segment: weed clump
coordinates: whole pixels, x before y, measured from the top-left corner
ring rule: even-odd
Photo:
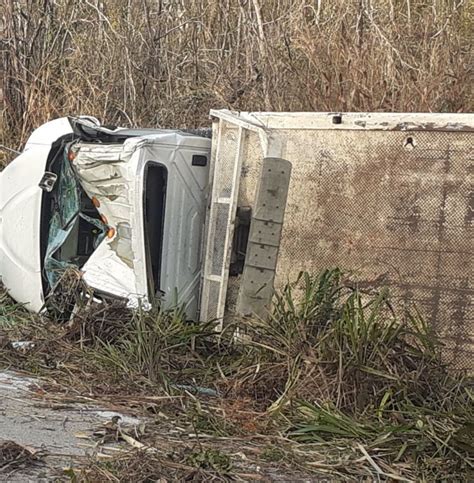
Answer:
[[[396,312],[392,305],[388,291],[384,290],[376,294],[365,294],[355,286],[344,284],[339,269],[325,272],[318,276],[303,275],[293,284],[289,284],[276,299],[274,311],[268,321],[252,322],[249,327],[252,337],[264,352],[268,352],[275,362],[284,361],[288,369],[285,384],[287,388],[286,392],[322,401],[332,401],[338,409],[360,414],[376,409],[380,412],[403,403],[416,406],[429,404],[434,410],[451,409],[452,398],[444,398],[442,388],[457,394],[458,380],[452,377],[442,362],[439,342],[418,313],[405,310]],[[282,398],[278,404],[282,404],[286,398]]]
[[[471,458],[474,448],[466,436],[472,433],[474,413],[473,408],[473,394],[466,378],[450,373],[441,360],[440,344],[416,311],[394,309],[387,290],[374,294],[363,293],[356,285],[343,282],[343,273],[335,268],[314,276],[305,273],[276,296],[274,311],[267,321],[252,321],[246,328],[254,345],[260,349],[260,357],[267,365],[267,371],[260,376],[260,385],[270,387],[277,372],[280,395],[268,406],[268,412],[287,422],[287,436],[303,443],[360,444],[378,449],[381,466],[410,461],[417,469],[413,475],[433,478],[441,469],[441,461],[451,462],[445,466],[446,476],[459,475],[473,467]],[[386,476],[393,471],[379,470]]]
[[[144,376],[154,383],[160,383],[167,386],[180,375],[180,383],[192,382],[192,374],[199,372],[199,367],[206,371],[205,356],[211,352],[215,335],[215,324],[198,324],[186,321],[183,311],[178,309],[169,311],[163,311],[158,309],[150,311],[139,310],[133,313],[129,321],[121,329],[121,334],[112,342],[99,341],[94,349],[94,355],[105,365],[125,376]],[[191,377],[186,377],[187,371]]]

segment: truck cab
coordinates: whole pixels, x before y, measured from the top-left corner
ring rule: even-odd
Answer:
[[[105,128],[93,118],[63,118],[45,124],[32,134],[24,150],[0,175],[0,272],[3,283],[13,298],[35,311],[41,311],[49,294],[56,288],[67,269],[76,269],[90,288],[110,296],[126,299],[131,306],[148,305],[158,300],[167,307],[177,304],[184,306],[190,319],[197,319],[201,273],[201,254],[208,189],[211,140],[205,137],[174,130]]]

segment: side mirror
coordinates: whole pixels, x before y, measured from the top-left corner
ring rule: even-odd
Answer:
[[[39,183],[39,187],[44,191],[49,193],[53,190],[58,177],[55,173],[50,172],[46,171],[43,176]]]

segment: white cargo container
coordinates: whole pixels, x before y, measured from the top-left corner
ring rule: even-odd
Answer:
[[[474,143],[474,114],[300,113],[233,113],[226,111],[212,111],[213,124],[212,191],[205,258],[201,313],[203,320],[255,313],[262,317],[267,314],[274,287],[280,288],[289,280],[295,280],[300,271],[316,272],[336,266],[348,271],[362,289],[375,290],[384,286],[390,287],[393,296],[401,300],[400,306],[414,303],[441,336],[446,347],[446,356],[460,367],[472,367],[472,354],[474,339],[473,303]],[[250,206],[252,214],[243,275],[228,277],[232,257],[233,231],[236,210]]]

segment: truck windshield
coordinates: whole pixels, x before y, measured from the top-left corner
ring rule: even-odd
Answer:
[[[79,183],[68,159],[68,146],[66,145],[59,150],[49,168],[58,177],[53,190],[49,193],[44,193],[42,218],[43,264],[43,275],[48,289],[46,293],[55,286],[69,267],[81,268],[105,236],[107,228],[101,220],[99,214]]]

